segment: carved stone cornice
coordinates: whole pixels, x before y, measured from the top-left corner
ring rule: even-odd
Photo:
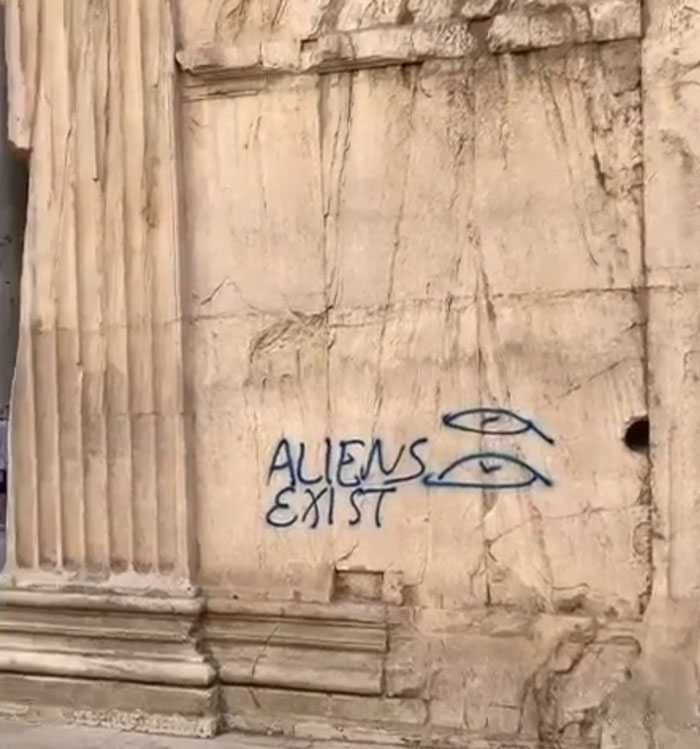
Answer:
[[[425,24],[387,25],[366,28],[322,31],[305,38],[268,35],[253,43],[226,44],[222,41],[188,45],[178,51],[176,57],[184,73],[183,94],[185,100],[256,93],[272,79],[282,76],[317,75],[399,65],[419,64],[433,60],[464,60],[486,54],[519,53],[549,48],[642,38],[640,0],[594,0],[590,2],[548,4],[530,3],[504,11],[479,13],[472,17],[464,14]]]

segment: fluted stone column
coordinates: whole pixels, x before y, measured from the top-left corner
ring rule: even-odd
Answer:
[[[82,720],[135,723],[147,728],[203,733],[213,731],[210,689],[214,671],[197,649],[196,624],[202,605],[192,584],[194,532],[188,500],[183,402],[180,282],[180,242],[173,9],[169,0],[8,0],[6,37],[9,78],[9,131],[12,142],[30,152],[30,182],[21,294],[20,338],[11,414],[11,483],[9,558],[0,596],[0,671],[0,700],[63,708],[67,702]],[[54,677],[34,691],[31,674]],[[89,690],[76,677],[93,679]]]

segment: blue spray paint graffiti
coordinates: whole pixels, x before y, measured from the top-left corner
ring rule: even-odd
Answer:
[[[485,435],[519,435],[532,431],[546,442],[553,445],[555,441],[543,431],[532,421],[527,419],[508,409],[492,407],[478,407],[444,414],[442,418],[443,424],[457,430]],[[470,419],[475,423],[469,424]]]
[[[482,450],[462,455],[441,470],[429,470],[427,457],[428,437],[421,437],[402,445],[392,454],[380,437],[367,441],[358,438],[335,440],[324,438],[322,466],[313,471],[309,468],[306,442],[295,443],[283,436],[274,449],[268,470],[267,485],[280,478],[283,482],[265,516],[267,524],[276,528],[288,528],[298,524],[314,529],[323,523],[332,526],[336,521],[336,504],[344,500],[343,506],[351,512],[347,522],[350,527],[359,526],[367,515],[378,529],[382,526],[382,511],[386,498],[396,494],[401,485],[416,481],[431,490],[451,489],[499,491],[528,488],[538,484],[547,487],[554,485],[551,478],[516,455],[498,451]],[[493,407],[477,407],[443,414],[442,423],[449,429],[481,435],[485,440],[490,436],[517,436],[531,433],[552,446],[555,440],[532,421],[508,409]]]

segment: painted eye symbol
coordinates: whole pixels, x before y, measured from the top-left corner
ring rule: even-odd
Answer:
[[[423,477],[422,482],[426,487],[436,487],[478,489],[511,489],[526,488],[540,481],[546,486],[553,486],[553,480],[516,456],[494,452],[481,452],[459,458],[438,474],[429,473]]]
[[[445,426],[462,431],[488,435],[517,435],[532,431],[538,435],[549,444],[554,444],[554,440],[531,421],[507,409],[491,407],[479,407],[443,414],[442,420]]]

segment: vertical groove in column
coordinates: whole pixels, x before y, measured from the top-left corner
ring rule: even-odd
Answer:
[[[160,391],[163,397],[162,408],[172,416],[171,439],[172,449],[162,468],[171,481],[172,497],[172,522],[174,545],[171,551],[176,574],[186,580],[194,580],[198,560],[198,542],[196,526],[196,498],[187,447],[188,441],[185,407],[185,356],[184,352],[186,329],[183,313],[183,289],[188,280],[183,277],[186,272],[182,253],[186,251],[182,178],[182,130],[183,124],[177,68],[170,61],[174,58],[176,46],[175,31],[176,11],[173,0],[165,0],[161,7],[162,44],[159,51],[160,55],[161,75],[164,80],[160,87],[163,98],[162,110],[166,115],[167,127],[162,129],[164,136],[161,142],[161,162],[167,165],[167,182],[164,188],[162,230],[167,233],[160,245],[160,253],[167,259],[158,263],[163,277],[159,286],[167,291],[169,306],[166,312],[167,324],[164,346],[169,347],[162,359],[169,387]]]
[[[159,61],[160,31],[158,22],[159,4],[143,4],[139,5],[140,48],[142,56],[140,70],[143,99],[144,153],[143,176],[145,232],[144,246],[147,259],[151,286],[146,313],[150,320],[150,331],[149,352],[151,363],[150,401],[152,405],[151,416],[148,420],[149,437],[153,439],[153,506],[148,509],[152,512],[153,539],[149,547],[154,571],[160,569],[161,506],[163,497],[160,466],[162,429],[161,424],[164,415],[157,406],[157,392],[164,383],[160,380],[157,359],[157,348],[160,335],[160,321],[157,317],[157,303],[160,291],[158,273],[159,264],[156,256],[159,248],[159,194],[158,173],[160,168],[158,149],[160,134],[158,129],[159,91]],[[157,16],[153,24],[153,13]]]
[[[156,556],[155,413],[153,397],[152,326],[150,300],[153,290],[153,269],[147,241],[148,237],[147,145],[144,114],[147,103],[143,87],[143,68],[145,51],[142,46],[141,7],[139,0],[121,0],[120,5],[120,47],[125,89],[123,104],[125,149],[123,155],[125,166],[126,288],[125,294],[128,331],[128,373],[130,388],[129,412],[131,417],[133,474],[132,479],[132,507],[134,522],[133,549],[133,567],[138,572],[152,572]]]
[[[9,546],[8,566],[23,569],[38,567],[39,532],[36,448],[37,444],[34,387],[33,347],[28,325],[24,325],[22,335],[23,339],[18,348],[13,389],[10,424],[12,432],[10,442],[11,488],[8,512],[8,526],[12,535]],[[21,294],[29,288],[29,283],[24,274],[21,283]],[[26,305],[20,313],[27,318]],[[26,230],[27,236],[32,229],[28,223]]]
[[[179,277],[179,232],[177,218],[179,205],[176,184],[175,156],[178,149],[174,126],[179,113],[175,109],[175,84],[173,72],[168,73],[168,61],[174,53],[173,31],[169,16],[171,10],[167,4],[146,4],[144,8],[147,36],[151,41],[145,75],[146,89],[155,93],[145,115],[151,158],[147,172],[149,179],[148,222],[155,271],[154,292],[151,298],[154,339],[153,352],[154,399],[157,416],[156,428],[157,510],[158,538],[157,561],[160,572],[170,572],[176,564],[178,535],[177,518],[179,499],[185,491],[184,460],[184,442],[181,386],[182,368],[179,319],[179,291],[176,282]],[[159,113],[168,112],[165,128],[159,122]]]
[[[55,275],[59,250],[56,243],[58,224],[62,217],[56,203],[61,186],[55,181],[65,165],[60,157],[62,143],[54,142],[53,115],[51,111],[53,76],[56,59],[55,29],[50,27],[57,22],[55,5],[42,4],[38,33],[41,52],[39,56],[39,85],[35,115],[36,121],[32,142],[34,152],[41,147],[45,158],[33,158],[30,188],[33,192],[36,223],[32,245],[25,247],[27,270],[31,275],[32,285],[29,299],[22,301],[30,307],[29,331],[32,347],[36,432],[38,535],[39,546],[38,551],[39,565],[43,568],[55,568],[59,562],[60,483],[59,450],[57,347],[57,292]]]
[[[110,568],[117,573],[131,568],[133,556],[132,467],[131,426],[129,416],[130,391],[128,357],[128,334],[126,306],[126,239],[124,199],[125,187],[124,152],[126,148],[123,117],[125,95],[122,72],[122,55],[120,51],[120,7],[123,0],[110,0],[108,6],[109,21],[108,42],[108,81],[104,104],[107,123],[106,156],[104,167],[105,195],[105,233],[104,264],[106,344],[107,354],[104,401],[107,424],[107,460],[108,512],[110,547]]]
[[[91,571],[107,571],[109,564],[109,546],[107,512],[106,422],[103,408],[104,394],[105,356],[103,313],[103,286],[104,270],[101,256],[104,250],[104,175],[98,167],[105,138],[98,136],[98,129],[104,128],[105,113],[97,111],[101,100],[97,87],[105,88],[107,46],[106,29],[107,13],[98,5],[72,2],[70,30],[73,61],[75,128],[73,139],[77,179],[77,194],[75,204],[75,231],[76,277],[81,385],[79,406],[82,462],[81,523],[83,564]]]
[[[85,76],[92,90],[92,132],[95,139],[94,146],[93,180],[96,184],[96,220],[99,224],[94,233],[94,248],[85,240],[85,253],[94,252],[94,260],[100,293],[94,311],[99,323],[86,346],[86,359],[95,364],[90,366],[91,375],[84,388],[84,408],[90,414],[87,428],[85,465],[86,499],[88,506],[86,511],[87,561],[88,568],[109,569],[112,555],[109,516],[109,444],[108,411],[106,407],[107,351],[109,335],[107,320],[107,298],[109,282],[106,257],[109,250],[108,245],[111,240],[106,230],[107,214],[107,157],[109,126],[108,98],[109,86],[109,8],[103,4],[93,10],[93,16],[99,16],[99,31],[94,34],[91,59],[95,60],[94,75],[90,76],[91,63],[87,60]],[[91,285],[90,273],[84,272],[82,286]]]
[[[160,214],[158,174],[161,169],[157,147],[160,137],[159,108],[159,93],[160,76],[158,50],[160,42],[160,27],[158,20],[161,4],[139,3],[139,13],[140,47],[142,51],[141,68],[141,84],[143,95],[144,162],[143,166],[144,184],[144,203],[142,208],[145,228],[144,247],[148,265],[148,277],[151,285],[147,299],[146,313],[150,321],[149,355],[151,364],[149,397],[151,409],[148,419],[149,436],[152,441],[152,472],[149,476],[153,488],[152,505],[149,509],[153,536],[148,546],[153,571],[159,571],[159,553],[161,537],[160,518],[161,489],[159,468],[161,447],[159,426],[163,416],[157,404],[157,392],[163,385],[159,377],[156,348],[159,335],[159,321],[155,314],[155,302],[159,292],[159,276],[160,264],[157,256],[160,245],[158,233],[161,220]],[[156,22],[152,23],[155,12]]]
[[[80,178],[76,179],[78,153],[76,140],[78,124],[75,109],[77,58],[79,51],[74,42],[72,30],[72,13],[79,11],[85,0],[74,2],[59,0],[51,6],[52,17],[50,22],[56,53],[52,68],[52,111],[53,149],[57,150],[55,162],[59,170],[54,176],[55,183],[54,194],[59,207],[58,224],[53,244],[59,248],[60,256],[56,269],[57,293],[56,349],[57,373],[58,447],[60,488],[56,495],[58,506],[58,536],[60,567],[71,570],[80,569],[84,560],[84,528],[81,402],[82,376],[80,334],[80,299],[77,281],[78,264],[77,251],[77,213],[80,200]]]

